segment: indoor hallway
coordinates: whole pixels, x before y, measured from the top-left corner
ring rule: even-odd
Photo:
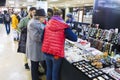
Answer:
[[[23,56],[22,54],[17,53],[17,45],[18,43],[13,41],[12,35],[12,31],[10,35],[7,35],[5,29],[4,25],[2,24],[0,24],[0,80],[31,80],[30,71],[24,69],[24,65]]]

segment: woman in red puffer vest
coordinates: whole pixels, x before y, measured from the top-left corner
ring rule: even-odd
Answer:
[[[47,72],[47,80],[59,80],[59,76],[60,66],[62,61],[64,57],[64,46],[65,38],[66,38],[73,41],[77,41],[77,37],[72,31],[69,27],[64,21],[61,16],[62,12],[61,10],[57,9],[54,12],[54,16],[50,19],[45,28],[44,37],[42,46],[42,50],[45,54],[46,58]]]

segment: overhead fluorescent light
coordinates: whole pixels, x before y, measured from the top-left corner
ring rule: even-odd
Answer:
[[[84,6],[90,6],[94,4],[86,4],[88,3],[84,4]]]
[[[16,7],[19,7],[21,5],[17,4],[16,3]]]
[[[27,6],[26,2],[25,4],[24,2],[23,6]]]
[[[55,2],[55,1],[59,1],[57,0],[49,0]]]
[[[13,5],[11,5],[11,7],[16,7]]]
[[[27,2],[34,2],[34,0],[27,0]]]
[[[12,1],[8,1],[9,4],[14,4],[16,2]]]

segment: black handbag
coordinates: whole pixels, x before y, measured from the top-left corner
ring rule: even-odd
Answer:
[[[27,27],[23,27],[21,30],[20,40],[18,44],[18,47],[17,52],[24,53],[26,53],[26,46],[27,34]]]

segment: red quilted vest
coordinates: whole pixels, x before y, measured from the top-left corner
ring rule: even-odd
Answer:
[[[62,22],[52,19],[47,23],[47,24],[45,29],[44,38],[42,46],[42,50],[45,54],[46,53],[56,56],[60,57],[64,57],[64,48],[65,36],[64,32],[65,28],[68,28],[68,25]]]

